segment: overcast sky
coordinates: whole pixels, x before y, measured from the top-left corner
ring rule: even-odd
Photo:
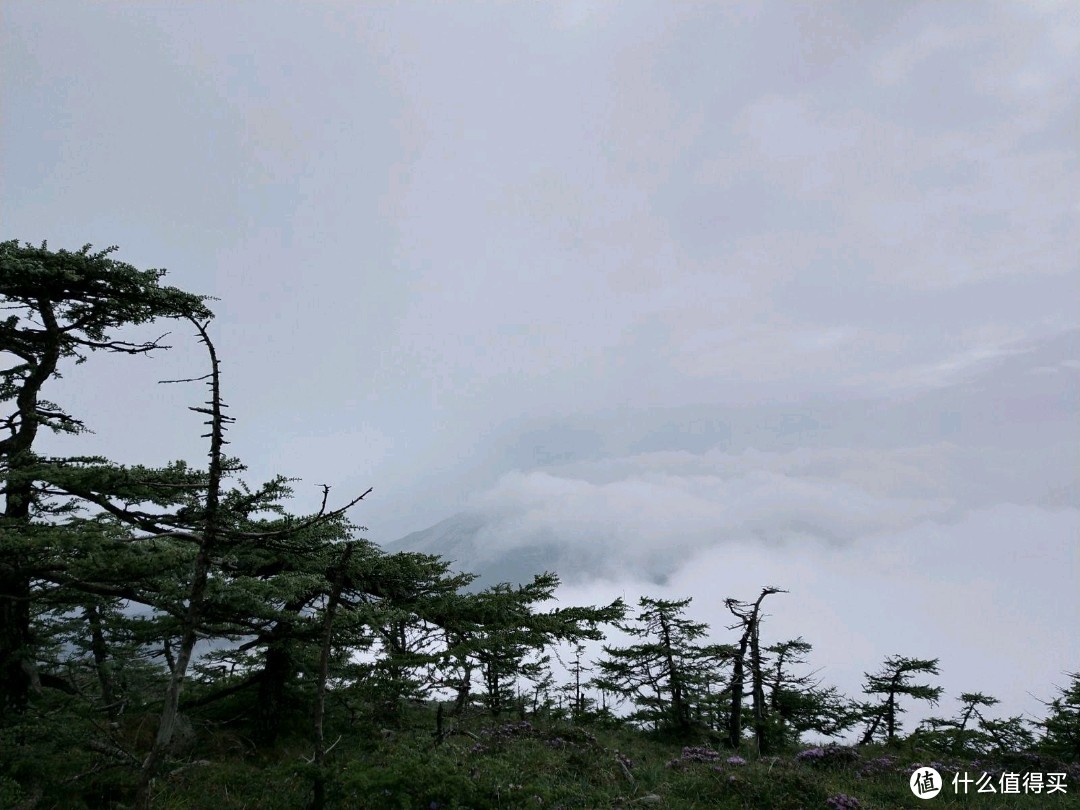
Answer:
[[[596,602],[613,595],[695,596],[694,616],[724,627],[723,597],[753,598],[766,583],[792,590],[770,599],[770,641],[804,635],[824,678],[850,692],[889,654],[941,658],[948,716],[961,689],[998,695],[1005,713],[1033,712],[1080,663],[1080,227],[1080,6],[1072,2],[738,3],[79,3],[6,1],[0,9],[0,236],[66,247],[120,245],[117,257],[141,267],[168,267],[171,285],[219,297],[213,329],[233,417],[231,450],[249,464],[252,483],[278,473],[299,476],[297,510],[312,509],[323,481],[339,501],[375,487],[354,518],[382,543],[469,509],[491,517],[483,540],[502,554],[550,537],[600,562],[574,572],[563,601]],[[175,327],[172,351],[153,358],[98,358],[68,373],[51,395],[97,432],[54,449],[150,464],[203,458],[197,388],[155,385],[156,380],[204,373],[205,361],[187,326]]]

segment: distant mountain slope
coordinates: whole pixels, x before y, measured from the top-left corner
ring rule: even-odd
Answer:
[[[602,525],[588,529],[584,540],[579,532],[562,536],[549,525],[523,526],[520,514],[460,512],[432,526],[383,545],[386,552],[412,551],[436,555],[452,562],[454,570],[478,574],[474,586],[483,587],[500,582],[527,583],[537,574],[547,571],[557,573],[563,583],[572,583],[598,578],[613,578],[631,572],[661,585],[678,567],[677,560],[661,548],[655,553],[620,555],[618,533]]]
[[[439,556],[453,563],[453,570],[478,574],[474,586],[482,587],[501,582],[523,584],[531,581],[534,575],[546,571],[553,571],[566,579],[565,566],[561,564],[559,544],[553,541],[501,552],[496,546],[487,545],[482,541],[496,533],[492,518],[473,512],[460,512],[429,527],[383,545],[383,549],[389,553],[412,551]]]

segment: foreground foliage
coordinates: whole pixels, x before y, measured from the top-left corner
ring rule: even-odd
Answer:
[[[925,806],[1013,808],[1080,807],[1080,765],[1033,753],[976,759],[955,759],[930,753],[910,744],[789,748],[768,757],[756,757],[750,737],[735,751],[700,740],[675,740],[620,725],[579,725],[551,716],[497,721],[478,706],[476,712],[456,722],[440,744],[432,734],[438,720],[435,707],[408,705],[393,728],[379,727],[373,735],[366,726],[351,723],[345,710],[327,716],[327,734],[336,743],[329,755],[328,806],[375,810],[486,810],[498,808],[707,808],[721,810],[749,808],[864,808],[868,810]],[[311,746],[308,737],[286,736],[272,750],[258,751],[244,734],[224,723],[204,717],[194,719],[193,754],[175,762],[153,787],[153,807],[175,810],[262,808],[266,810],[290,810],[307,805],[311,794]],[[966,772],[973,780],[984,774],[999,786],[1002,773],[1063,772],[1067,794],[979,795],[973,782],[966,797],[953,792],[952,775]],[[94,781],[71,782],[69,792],[52,794],[41,806],[80,808],[122,806],[123,768],[98,773]],[[912,771],[930,764],[946,779],[946,789],[930,803],[914,798],[907,783]],[[7,785],[9,792],[0,792],[0,807],[19,807],[19,795]]]

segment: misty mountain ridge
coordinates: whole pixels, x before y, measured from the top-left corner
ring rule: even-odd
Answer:
[[[451,562],[453,570],[477,574],[471,589],[481,588],[503,582],[520,585],[530,582],[535,575],[547,571],[558,574],[562,582],[567,583],[620,573],[623,567],[598,548],[591,553],[584,549],[570,547],[548,530],[534,533],[529,544],[505,548],[495,538],[500,530],[500,520],[471,510],[455,514],[432,526],[383,545],[383,549],[389,553],[408,551],[436,555]],[[660,566],[649,576],[660,585],[675,568]]]
[[[456,570],[479,574],[478,587],[502,581],[522,583],[544,570],[556,572],[565,583],[630,574],[661,584],[698,549],[739,539],[766,545],[809,539],[840,546],[871,534],[901,530],[922,521],[949,522],[963,512],[996,503],[999,492],[1013,492],[1012,501],[1051,509],[1076,506],[1080,499],[1077,448],[1080,444],[1080,377],[1076,371],[1080,331],[1071,330],[991,360],[947,386],[931,387],[903,398],[851,403],[768,404],[760,407],[710,406],[621,410],[552,420],[520,422],[488,450],[502,459],[502,475],[458,513],[383,546],[387,551],[420,551],[452,561]],[[654,511],[668,508],[672,520]]]

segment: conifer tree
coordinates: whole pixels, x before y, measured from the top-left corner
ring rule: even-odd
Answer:
[[[716,672],[732,657],[733,649],[726,645],[702,645],[694,643],[707,635],[708,625],[684,619],[683,612],[692,600],[671,601],[640,597],[640,610],[633,623],[615,622],[616,628],[643,642],[626,647],[603,646],[606,657],[595,663],[601,673],[590,682],[592,686],[616,694],[620,700],[631,700],[637,709],[629,717],[630,721],[650,724],[655,730],[670,729],[683,734],[692,728],[696,707],[703,697],[705,683],[716,679]]]
[[[209,464],[206,473],[190,472],[180,463],[158,470],[112,464],[104,459],[78,459],[78,463],[52,464],[34,472],[49,485],[42,492],[72,496],[99,509],[101,514],[134,532],[126,547],[136,553],[147,551],[155,558],[162,551],[172,563],[163,567],[168,576],[152,575],[119,586],[98,582],[74,583],[69,575],[57,582],[144,604],[161,612],[168,675],[167,687],[155,737],[141,767],[135,802],[137,808],[149,806],[151,783],[170,746],[178,720],[180,698],[198,637],[213,636],[235,637],[250,629],[252,613],[257,621],[274,594],[239,591],[228,570],[247,547],[286,552],[292,539],[318,527],[338,521],[346,510],[364,498],[371,489],[337,510],[325,511],[329,487],[324,487],[323,504],[317,515],[298,522],[284,516],[281,529],[252,531],[249,524],[262,512],[283,512],[277,501],[291,492],[280,475],[253,492],[242,483],[239,489],[225,490],[225,479],[244,469],[238,461],[224,456],[224,434],[231,417],[225,416],[218,357],[204,322],[189,317],[210,357],[211,371],[202,377],[178,382],[206,381],[211,393],[206,405],[190,409],[208,416]],[[69,528],[88,525],[100,517],[69,521]],[[316,593],[328,592],[325,568]],[[168,642],[170,635],[176,639],[175,650]]]
[[[1059,687],[1059,695],[1046,704],[1050,710],[1049,715],[1040,724],[1045,732],[1041,747],[1047,752],[1072,762],[1080,762],[1080,671],[1069,674],[1070,684],[1066,687]]]
[[[989,752],[992,737],[978,726],[985,722],[979,707],[991,707],[999,703],[998,699],[978,693],[963,693],[959,696],[962,704],[958,718],[949,719],[931,717],[922,722],[919,729],[912,735],[921,743],[936,751],[946,752],[955,756],[962,755],[974,756]]]
[[[900,727],[898,716],[906,711],[898,705],[898,697],[905,696],[927,701],[935,705],[942,692],[942,688],[911,682],[916,673],[938,674],[938,659],[913,659],[896,655],[887,658],[880,673],[875,675],[866,672],[867,683],[863,690],[866,695],[884,695],[881,704],[865,703],[861,705],[863,717],[867,722],[866,730],[859,744],[864,745],[871,743],[877,736],[883,736],[887,744],[894,744]]]
[[[0,324],[0,354],[9,365],[0,371],[0,402],[14,402],[14,410],[2,422],[9,434],[0,440],[0,467],[5,503],[0,530],[0,726],[24,711],[32,682],[41,680],[36,664],[30,625],[32,603],[37,596],[32,585],[42,568],[51,573],[63,565],[54,552],[56,532],[42,524],[53,509],[42,498],[35,474],[43,462],[34,452],[40,426],[58,433],[77,434],[87,429],[83,422],[43,396],[47,382],[60,376],[63,362],[83,363],[92,351],[141,355],[166,347],[160,340],[133,342],[117,338],[115,330],[164,318],[212,318],[204,302],[209,299],[158,284],[165,270],[138,270],[131,265],[108,258],[115,248],[93,253],[90,244],[75,252],[50,250],[44,241],[39,248],[9,240],[0,244],[0,305],[8,314]]]
[[[761,606],[765,597],[772,594],[787,592],[775,587],[765,587],[755,602],[746,604],[731,598],[725,600],[726,607],[739,619],[739,623],[729,629],[743,628],[743,632],[738,645],[738,651],[733,663],[733,672],[729,691],[731,703],[729,715],[728,745],[733,748],[738,747],[742,732],[742,701],[745,696],[746,666],[750,669],[750,694],[752,701],[753,725],[758,752],[763,753],[763,744],[767,749],[766,732],[766,706],[764,692],[764,674],[763,661],[760,649],[760,636]]]
[[[563,664],[573,679],[558,690],[568,695],[570,707],[568,714],[573,722],[578,723],[582,721],[596,701],[585,694],[588,679],[583,677],[587,672],[591,672],[595,668],[585,666],[582,659],[585,649],[583,644],[578,642],[573,645],[574,658],[569,665]]]
[[[357,569],[343,594],[343,605],[353,612],[379,648],[379,656],[373,664],[356,665],[363,692],[371,708],[379,714],[381,721],[397,722],[402,701],[410,699],[423,700],[439,682],[438,664],[445,659],[444,627],[456,617],[459,593],[473,581],[475,575],[450,572],[450,563],[432,555],[409,552],[399,552],[391,555],[381,554],[368,558],[362,571]]]
[[[492,715],[499,715],[511,705],[514,697],[514,686],[519,678],[542,679],[546,664],[544,650],[556,642],[603,638],[598,626],[621,618],[625,609],[620,599],[605,607],[580,607],[560,608],[537,613],[534,606],[552,599],[560,579],[553,573],[535,575],[531,582],[517,587],[502,583],[461,599],[455,616],[449,617],[448,630],[455,643],[448,653],[455,658],[473,660],[483,680],[485,706]],[[468,680],[461,687],[467,695]]]
[[[791,667],[806,664],[805,657],[812,649],[812,645],[800,638],[768,646],[765,651],[771,654],[768,670],[768,725],[774,732],[776,746],[799,741],[800,735],[811,731],[830,737],[841,733],[856,722],[857,718],[847,699],[840,695],[835,687],[822,688],[813,673],[796,677],[789,672]]]

